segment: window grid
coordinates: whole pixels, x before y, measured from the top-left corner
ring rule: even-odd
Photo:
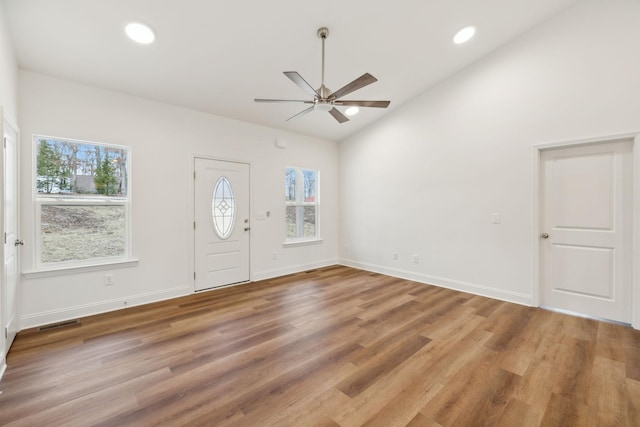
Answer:
[[[319,238],[319,190],[319,172],[315,170],[292,167],[285,168],[285,214],[286,242],[292,242],[310,240],[314,240]]]
[[[35,268],[40,269],[106,264],[129,260],[131,255],[130,223],[129,172],[130,151],[127,147],[75,140],[34,135],[34,194],[36,243],[35,248]]]

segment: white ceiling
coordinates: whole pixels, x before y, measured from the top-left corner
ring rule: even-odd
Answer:
[[[392,111],[435,84],[570,6],[577,0],[327,0],[319,1],[289,0],[2,0],[20,68],[219,115],[312,136],[339,141]],[[345,99],[392,100],[389,109],[363,109],[347,123],[339,124],[328,113],[316,111],[288,123],[284,120],[307,107],[302,104],[256,104],[254,98],[306,99],[307,95],[283,75],[282,71],[298,71],[314,88],[321,85],[321,41],[315,33],[323,25],[331,31],[326,43],[326,85],[334,91],[367,71],[378,78],[377,82],[349,95]],[[153,45],[137,45],[124,36],[124,25],[131,21],[145,22],[155,30],[157,38]],[[466,45],[454,45],[451,40],[456,31],[467,25],[475,25],[478,31],[476,37]]]

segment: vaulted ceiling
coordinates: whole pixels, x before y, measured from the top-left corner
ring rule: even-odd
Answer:
[[[20,68],[107,89],[143,97],[231,118],[331,140],[339,141],[388,114],[422,92],[572,5],[576,0],[408,0],[382,1],[360,0],[326,0],[314,2],[302,0],[237,1],[196,0],[2,0]],[[334,91],[366,72],[375,76],[378,81],[344,98],[392,100],[389,109],[364,108],[348,122],[340,124],[325,112],[315,111],[292,121],[284,121],[306,107],[302,104],[256,104],[254,98],[307,99],[307,95],[283,75],[282,71],[297,71],[314,87],[319,87],[321,79],[321,41],[315,32],[324,25],[331,31],[326,43],[326,86]],[[131,21],[145,22],[156,32],[156,42],[150,45],[138,45],[124,35],[124,26]],[[465,45],[455,45],[451,40],[457,30],[469,25],[477,27],[477,36]]]

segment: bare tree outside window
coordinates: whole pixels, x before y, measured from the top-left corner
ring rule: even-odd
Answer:
[[[285,198],[286,240],[295,240],[316,239],[318,236],[317,220],[319,207],[317,194],[318,180],[319,173],[316,170],[288,167],[285,170]]]

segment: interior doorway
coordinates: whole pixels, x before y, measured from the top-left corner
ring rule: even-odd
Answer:
[[[633,137],[628,137],[586,144],[546,149],[540,153],[539,213],[540,225],[540,302],[542,306],[624,323],[632,323],[633,273]]]

